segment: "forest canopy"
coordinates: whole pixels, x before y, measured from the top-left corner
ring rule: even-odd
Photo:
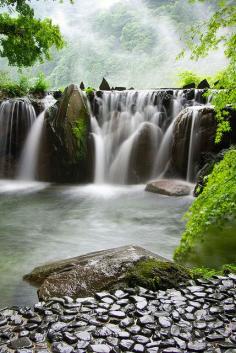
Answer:
[[[176,58],[177,54],[182,50],[184,43],[181,38],[189,27],[200,20],[209,18],[216,8],[212,2],[207,4],[198,2],[191,4],[185,0],[168,0],[164,1],[142,0],[115,1],[77,0],[72,4],[68,1],[63,2],[41,1],[31,0],[30,5],[34,12],[34,18],[38,21],[50,21],[52,26],[58,25],[67,45],[59,51],[52,48],[56,45],[51,42],[46,43],[46,55],[41,52],[34,66],[23,74],[34,76],[41,71],[45,73],[54,88],[63,87],[72,82],[79,83],[82,79],[87,86],[98,87],[104,75],[111,85],[132,87],[139,89],[173,86],[177,86],[177,74],[182,70],[189,70],[198,71],[203,76],[210,75],[223,68],[225,61],[222,49],[210,56],[209,60],[202,59],[197,63],[191,62],[185,58],[177,63]],[[0,59],[0,69],[9,71],[14,77],[18,71],[14,68],[9,68],[7,60]],[[42,65],[41,61],[48,56],[52,57],[52,61],[46,60]],[[21,53],[27,64],[27,54]],[[25,47],[29,52],[30,44]],[[8,47],[10,58],[12,53]],[[62,43],[59,38],[59,48]],[[52,44],[51,51],[48,47]],[[12,15],[8,10],[8,15]]]

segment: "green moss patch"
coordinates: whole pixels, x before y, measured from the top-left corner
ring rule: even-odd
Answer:
[[[177,264],[170,262],[165,262],[154,259],[150,259],[146,260],[143,260],[139,262],[131,269],[126,278],[126,280],[129,286],[141,286],[153,290],[157,290],[159,289],[164,290],[170,288],[174,288],[178,287],[181,282],[185,282],[191,278],[189,271],[183,267]]]
[[[81,111],[81,113],[79,117],[76,122],[75,126],[72,130],[77,142],[77,152],[76,156],[78,160],[83,160],[86,158],[87,150],[87,146],[88,126],[88,122],[87,115],[86,111]]]

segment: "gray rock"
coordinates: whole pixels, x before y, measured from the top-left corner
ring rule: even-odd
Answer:
[[[108,288],[111,290],[113,285],[117,283],[123,279],[124,274],[138,261],[145,258],[156,258],[160,260],[165,260],[157,255],[138,246],[126,246],[122,247],[96,252],[81,256],[44,265],[36,268],[29,274],[23,278],[31,283],[41,285],[38,291],[39,298],[45,300],[50,297],[56,296],[57,297],[64,296],[77,297],[93,295],[97,292],[102,291]]]
[[[165,195],[170,196],[185,196],[191,194],[192,190],[192,189],[188,183],[179,180],[175,180],[163,179],[164,180],[159,180],[150,182],[146,187],[145,190],[151,192]]]

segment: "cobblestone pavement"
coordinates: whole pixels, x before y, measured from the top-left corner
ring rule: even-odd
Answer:
[[[82,353],[86,352],[97,353],[133,352],[140,353],[190,353],[194,352],[223,353],[236,353],[236,275],[231,274],[227,276],[217,276],[209,280],[201,280],[191,281],[186,285],[180,285],[179,289],[172,289],[154,292],[143,288],[119,290],[112,293],[102,292],[90,298],[79,298],[75,300],[68,297],[60,298],[52,298],[48,301],[35,304],[34,308],[23,308],[19,307],[3,308],[0,312],[0,353],[8,352],[27,353]]]

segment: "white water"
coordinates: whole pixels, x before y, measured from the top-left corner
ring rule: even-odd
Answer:
[[[13,173],[12,168],[12,162],[17,156],[18,151],[21,147],[22,136],[26,135],[36,118],[35,110],[31,104],[26,101],[18,100],[7,100],[2,102],[0,106],[0,176],[3,177],[7,176]]]
[[[44,101],[45,105],[45,109],[37,118],[32,126],[25,143],[20,160],[19,166],[18,179],[31,181],[36,179],[38,161],[40,146],[41,138],[43,129],[45,113],[46,111],[55,101],[52,96],[47,96]]]
[[[169,109],[163,102],[164,90],[150,91],[132,91],[104,91],[102,98],[95,97],[99,108],[97,119],[93,116],[91,119],[92,133],[95,145],[95,172],[94,179],[95,183],[104,183],[127,184],[136,172],[133,168],[134,163],[133,159],[139,145],[143,143],[143,134],[148,141],[148,149],[152,159],[149,163],[152,164],[147,179],[164,176],[169,167],[171,156],[171,149],[173,141],[173,133],[176,119],[179,113],[187,106],[199,106],[199,104],[195,99],[199,98],[200,92],[196,91],[194,99],[187,102],[183,94],[183,90],[175,90],[173,96]],[[195,131],[195,125],[193,124],[190,142],[190,147],[188,173],[188,180],[193,181],[193,158],[196,142],[194,137]],[[144,142],[143,152],[144,150],[144,159],[149,158],[146,154]]]
[[[201,114],[199,114],[199,108],[200,107],[196,106],[192,108],[191,129],[189,145],[188,159],[187,170],[187,181],[192,182],[194,181],[195,175],[194,164],[194,160],[196,157],[197,149],[199,141],[199,133],[198,129],[201,116]]]

